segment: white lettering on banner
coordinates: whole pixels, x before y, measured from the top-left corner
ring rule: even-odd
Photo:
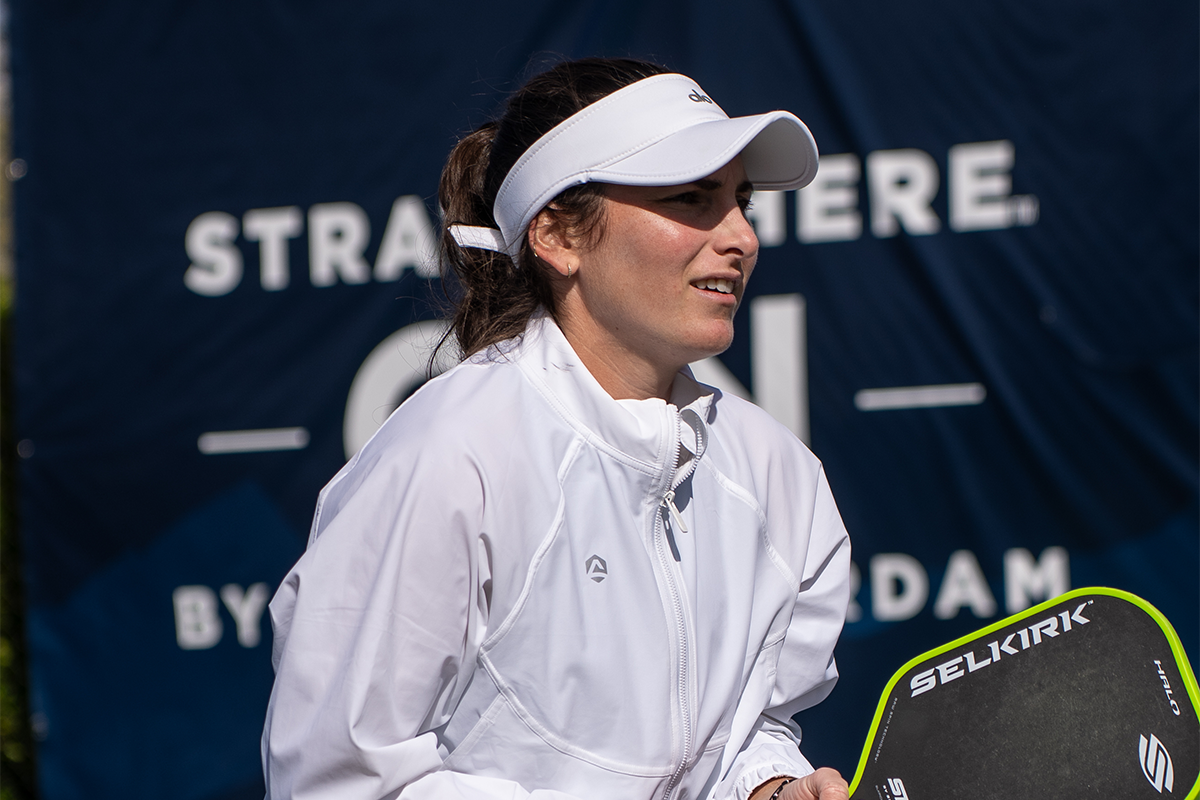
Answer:
[[[370,279],[370,271],[363,254],[370,237],[370,223],[365,213],[357,204],[342,202],[313,205],[309,210],[309,237],[310,279],[313,286],[326,287],[335,284],[339,277],[347,284],[364,284]]]
[[[372,270],[364,257],[370,242],[370,222],[362,207],[350,202],[316,204],[308,209],[310,282],[317,287],[398,280],[409,267],[421,278],[437,277],[438,236],[421,197],[407,194],[394,201]],[[1009,140],[954,144],[947,153],[949,228],[956,233],[1035,225],[1041,213],[1036,195],[1011,195],[1015,147]],[[873,150],[865,159],[872,235],[881,238],[893,237],[902,230],[910,235],[931,235],[941,230],[941,221],[930,206],[939,189],[939,169],[933,157],[920,149]],[[795,237],[802,243],[852,241],[861,238],[864,226],[858,187],[863,172],[856,154],[822,155],[814,182],[796,194]],[[200,295],[214,297],[229,293],[242,282],[242,254],[236,244],[239,228],[237,218],[220,210],[198,214],[185,232],[185,249],[191,262],[184,274],[185,287]],[[281,291],[291,285],[287,242],[302,235],[303,215],[299,206],[247,210],[242,223],[245,240],[259,243],[260,283],[265,291]],[[759,191],[748,214],[764,247],[781,246],[787,239],[786,192]]]
[[[900,621],[912,618],[924,609],[929,596],[929,573],[918,559],[905,553],[883,553],[872,556],[868,566],[868,584],[871,590],[870,617],[878,621]],[[1020,589],[1009,594],[1006,614],[1015,613],[1043,600],[1065,593],[1070,587],[1069,562],[1066,549],[1060,547],[1047,547],[1038,562],[1024,547],[1007,550],[1003,558],[1004,586]],[[933,616],[938,619],[953,619],[965,607],[977,618],[989,618],[998,613],[997,603],[975,554],[968,550],[957,550],[950,555],[933,607]],[[853,623],[863,619],[864,611],[857,598],[863,582],[858,564],[851,562],[851,594],[847,622]],[[1060,631],[1050,622],[1019,632],[1021,650],[1039,642],[1044,637],[1054,637]],[[1015,653],[1013,642],[998,643],[999,652]],[[1069,630],[1070,620],[1064,618],[1062,631]],[[968,671],[978,668],[968,657]]]
[[[269,291],[278,291],[286,288],[290,281],[290,271],[288,255],[288,241],[299,236],[303,227],[303,217],[299,206],[250,210],[243,216],[243,229],[246,240],[260,242],[260,282],[263,289]]]
[[[1041,213],[1036,195],[1011,195],[1015,148],[1011,141],[1001,140],[953,145],[947,153],[947,184],[949,227],[955,233],[1035,225]],[[934,158],[924,151],[912,148],[874,151],[866,156],[867,185],[872,235],[881,238],[893,237],[903,230],[910,235],[931,235],[940,231],[942,223],[930,206],[939,191],[939,168]],[[860,160],[856,154],[822,155],[814,181],[796,194],[795,236],[802,244],[857,240],[863,233],[863,217],[859,207]],[[783,244],[780,232],[787,220],[783,193],[757,192],[749,215],[765,248]],[[759,199],[770,195],[762,204]]]
[[[1033,225],[1038,218],[1039,208],[1037,198],[1031,195],[1011,196],[1012,179],[1010,174],[1015,158],[1015,149],[1009,140],[955,145],[948,153],[950,227],[956,231],[968,231],[1009,228],[1013,225]]]
[[[424,202],[415,195],[401,196],[394,202],[375,263],[374,276],[377,281],[386,282],[398,280],[405,269],[411,267],[420,278],[433,278],[438,276],[436,234],[430,223]]]
[[[224,630],[217,593],[206,585],[187,585],[175,588],[172,596],[175,614],[177,644],[184,650],[210,649],[220,643]],[[235,622],[238,642],[245,648],[254,648],[261,642],[261,621],[270,597],[269,584],[258,582],[243,590],[239,584],[225,584],[220,591],[220,598]]]
[[[177,586],[172,596],[175,613],[177,642],[180,648],[187,650],[207,649],[216,645],[222,636],[223,626],[218,613],[217,596],[208,586],[199,585]]]
[[[418,195],[405,195],[394,200],[372,271],[363,255],[370,244],[370,222],[362,207],[350,202],[320,203],[309,208],[309,273],[312,286],[324,287],[344,283],[393,282],[411,267],[420,278],[437,278],[438,233],[431,222],[424,202]],[[1009,140],[954,144],[947,153],[949,228],[956,233],[1035,225],[1041,213],[1036,195],[1011,195],[1015,147]],[[902,230],[911,235],[931,235],[941,230],[941,221],[931,207],[939,188],[939,169],[933,157],[920,149],[875,150],[865,157],[872,235],[881,238],[893,237]],[[860,158],[854,154],[822,155],[814,181],[796,194],[795,236],[802,244],[857,240],[863,233],[863,216],[859,208]],[[185,286],[197,294],[214,297],[230,293],[242,281],[242,255],[236,244],[239,231],[237,218],[220,210],[198,214],[185,232],[185,249],[191,262],[184,275]],[[279,291],[291,285],[287,242],[302,235],[303,215],[299,206],[247,210],[242,223],[246,242],[259,242],[260,282],[265,291]],[[787,239],[787,192],[758,192],[748,213],[763,247],[781,246]]]
[[[755,296],[750,302],[751,332],[751,357],[754,401],[806,443],[810,441],[807,401],[808,395],[807,376],[806,309],[803,296],[796,294]]]
[[[394,201],[372,270],[364,255],[370,243],[370,220],[359,204],[344,202],[316,204],[308,209],[309,280],[313,286],[326,287],[339,283],[364,284],[373,278],[379,282],[395,282],[410,268],[421,278],[437,277],[437,236],[422,198],[405,194]],[[197,294],[213,297],[227,294],[239,286],[243,276],[243,257],[236,243],[240,231],[236,217],[218,210],[197,215],[185,233],[185,249],[191,262],[184,274],[184,285]],[[258,242],[260,286],[267,291],[281,291],[292,285],[288,242],[303,235],[305,212],[298,206],[252,209],[243,215],[241,232],[247,242]]]
[[[857,207],[859,199],[857,184],[861,174],[858,156],[851,154],[820,156],[818,172],[812,183],[797,194],[797,238],[803,243],[856,240],[862,233],[862,217]]]
[[[1004,556],[1005,590],[1007,612],[1012,614],[1030,607],[1036,603],[1063,593],[1069,590],[1069,563],[1067,551],[1061,547],[1047,547],[1036,562],[1031,552],[1022,548],[1009,549]]]
[[[870,202],[872,234],[880,238],[895,236],[901,225],[909,235],[928,235],[940,230],[941,222],[929,205],[937,193],[939,178],[936,162],[926,152],[916,149],[871,152],[866,159]]]
[[[953,553],[950,557],[944,578],[934,606],[934,616],[940,619],[954,618],[964,606],[970,607],[975,616],[981,618],[990,617],[996,613],[996,602],[974,554],[968,550],[960,550]]]
[[[237,219],[223,212],[215,211],[198,215],[189,226],[185,235],[185,249],[192,262],[184,274],[184,284],[193,292],[206,296],[220,296],[233,290],[242,279],[242,254],[234,244],[238,231]]]
[[[221,588],[220,597],[236,622],[238,642],[244,647],[251,648],[259,644],[261,636],[260,621],[270,596],[267,584],[259,582],[251,585],[244,592],[239,584],[227,584]]]
[[[888,553],[874,555],[869,563],[872,597],[872,612],[875,619],[882,621],[898,621],[912,618],[923,608],[928,596],[928,580],[926,572],[918,560],[909,555],[898,553]]]

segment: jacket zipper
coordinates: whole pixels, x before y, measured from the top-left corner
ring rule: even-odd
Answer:
[[[675,524],[679,529],[681,533],[688,533],[688,529],[674,501],[675,494],[673,490],[669,490],[665,495],[664,500]]]
[[[678,699],[680,705],[683,745],[679,764],[669,780],[663,795],[664,800],[669,800],[681,781],[692,755],[693,742],[692,722],[687,688],[690,668],[689,649],[686,620],[682,596],[667,549],[665,525],[661,514],[656,512],[655,517],[656,550],[670,590],[679,646]],[[665,505],[674,523],[678,526],[681,533],[687,533],[687,528],[674,501],[676,488],[691,475],[695,468],[698,456],[694,456],[689,461],[685,470],[674,476],[670,487],[660,502],[660,508]],[[676,411],[675,445],[670,469],[675,472],[682,443],[681,429],[684,422]]]
[[[688,640],[682,598],[672,567],[665,543],[665,530],[661,513],[655,513],[655,528],[656,548],[661,566],[666,577],[676,624],[677,639],[679,647],[679,663],[677,693],[680,711],[683,744],[679,763],[669,780],[663,796],[665,800],[670,797],[681,780],[691,755],[692,743],[691,718],[687,692],[688,674],[690,667],[688,652]]]
[[[681,533],[688,533],[688,529],[675,502],[675,490],[692,475],[696,467],[700,454],[698,453],[689,459],[685,469],[674,475],[670,488],[664,495],[663,502],[667,507],[673,521],[678,527]],[[684,424],[681,415],[676,411],[675,416],[676,427],[675,444],[671,469],[674,473],[682,445],[682,428]]]

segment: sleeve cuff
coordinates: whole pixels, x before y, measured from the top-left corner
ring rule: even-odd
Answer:
[[[748,769],[739,777],[734,785],[731,797],[741,800],[748,800],[753,790],[774,778],[785,777],[802,777],[815,771],[806,761],[802,764],[796,763],[771,762]]]

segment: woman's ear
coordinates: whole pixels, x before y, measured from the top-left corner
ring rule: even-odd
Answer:
[[[564,277],[570,277],[579,265],[579,245],[564,227],[551,206],[541,210],[531,222],[528,231],[529,243],[535,255]]]

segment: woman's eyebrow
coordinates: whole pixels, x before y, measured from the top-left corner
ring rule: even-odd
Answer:
[[[709,178],[704,178],[691,182],[699,189],[707,191],[713,191],[718,189],[723,185],[721,181]],[[750,193],[754,191],[754,185],[748,180],[742,182],[737,188],[737,193]]]

